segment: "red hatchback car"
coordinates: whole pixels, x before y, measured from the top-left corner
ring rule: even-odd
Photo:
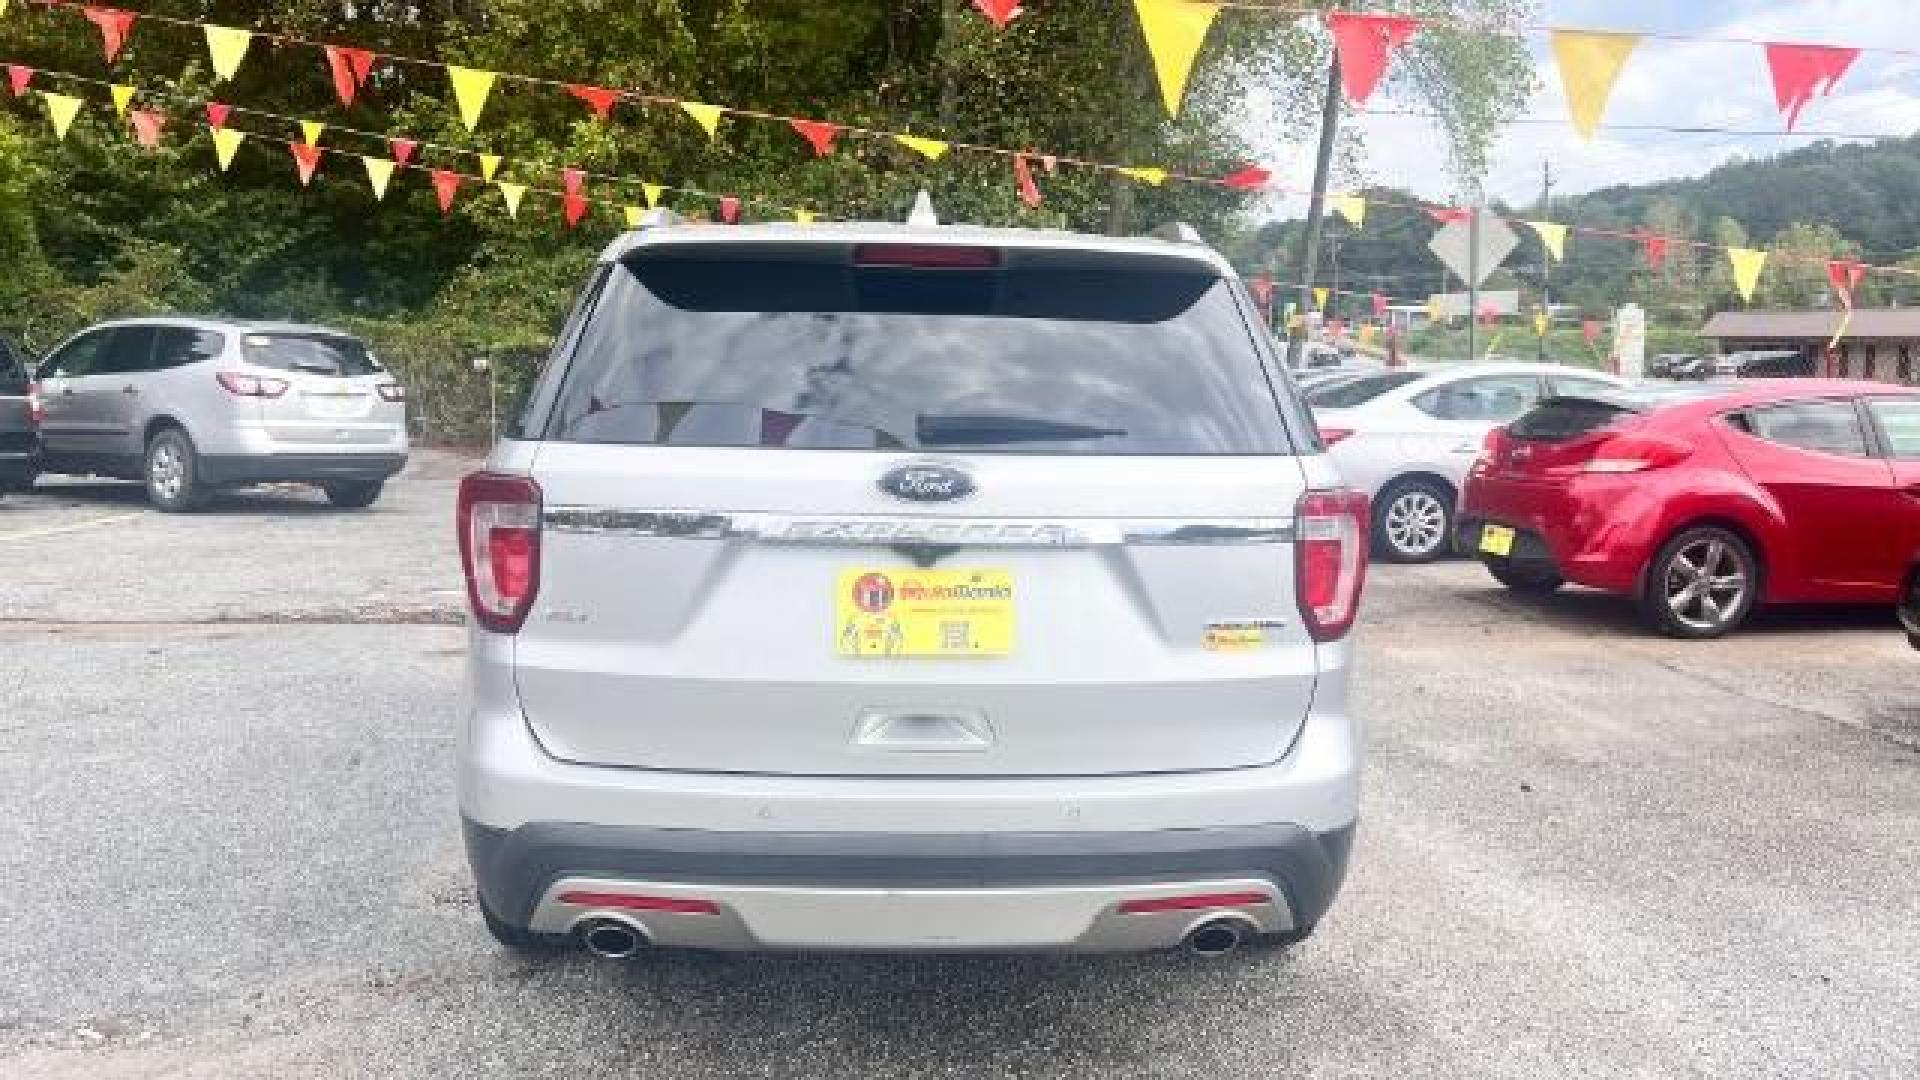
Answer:
[[[1716,638],[1739,627],[1759,603],[1897,603],[1913,576],[1920,535],[1920,393],[1885,384],[1826,379],[1733,384],[1699,384],[1624,392],[1616,398],[1550,398],[1507,428],[1492,432],[1467,481],[1459,515],[1461,548],[1477,554],[1497,579],[1515,591],[1549,593],[1567,581],[1636,597],[1649,624],[1670,636]]]

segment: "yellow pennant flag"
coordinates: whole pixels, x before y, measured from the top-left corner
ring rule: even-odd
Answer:
[[[51,122],[58,140],[64,140],[73,122],[82,103],[81,99],[73,96],[42,91],[42,95],[46,102]]]
[[[1554,30],[1550,36],[1575,128],[1588,142],[1594,138],[1617,79],[1625,63],[1640,41],[1640,35],[1622,33]]]
[[[1331,200],[1336,211],[1356,228],[1364,228],[1369,204],[1364,197],[1353,195],[1335,195]]]
[[[1182,0],[1133,0],[1154,63],[1166,110],[1170,116],[1178,116],[1195,59],[1219,10],[1217,3]]]
[[[480,117],[489,97],[496,78],[496,72],[449,65],[447,69],[462,121],[470,132],[476,130]]]
[[[3,16],[6,12],[8,8],[9,0],[0,0],[0,16]]]
[[[253,35],[245,29],[206,24],[203,29],[213,69],[218,79],[226,80],[234,77],[249,48]]]
[[[318,146],[322,135],[325,129],[323,123],[311,121],[301,121],[302,134],[305,144],[309,146]]]
[[[110,87],[110,91],[117,114],[124,118],[131,103],[136,93],[136,88],[130,85],[115,84]]]
[[[693,101],[680,101],[680,106],[684,111],[698,122],[708,135],[710,140],[716,138],[718,125],[725,110],[719,106]]]
[[[1331,294],[1331,290],[1326,287],[1316,287],[1313,291],[1316,307],[1320,310],[1324,312],[1327,307]]]
[[[817,216],[816,212],[805,209],[797,209],[794,213],[794,218],[797,223],[804,225],[808,225],[812,224],[817,220]]]
[[[243,132],[225,127],[212,129],[212,136],[221,172],[229,171],[235,155],[245,136]]]
[[[646,211],[638,206],[628,205],[623,207],[623,212],[626,225],[628,229],[637,229],[642,225]]]
[[[947,153],[950,147],[946,141],[905,135],[895,135],[894,137],[900,144],[913,150],[929,160],[938,160]]]
[[[517,220],[518,212],[523,198],[528,188],[523,184],[502,181],[497,184],[504,198],[510,217]]]
[[[1565,257],[1565,245],[1569,229],[1565,224],[1543,221],[1527,221],[1527,225],[1536,232],[1554,261],[1563,261]]]
[[[483,181],[492,182],[504,159],[499,155],[482,153],[478,155]]]
[[[1167,170],[1159,167],[1122,167],[1117,171],[1136,180],[1155,186],[1163,185],[1168,176]]]
[[[384,200],[390,180],[396,168],[396,163],[389,159],[363,156],[362,160],[377,202]]]
[[[1729,248],[1728,254],[1732,267],[1735,284],[1744,301],[1750,303],[1762,272],[1768,260],[1768,253],[1763,250],[1739,248]]]
[[[657,208],[665,189],[663,185],[643,182],[642,187],[649,208]]]
[[[1536,308],[1534,316],[1534,326],[1537,336],[1545,338],[1550,330],[1550,317],[1545,308]]]
[[[1438,297],[1430,297],[1426,304],[1426,312],[1429,322],[1436,324],[1442,322],[1445,316],[1444,308]]]

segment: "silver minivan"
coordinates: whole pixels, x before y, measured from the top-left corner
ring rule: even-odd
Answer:
[[[166,512],[197,509],[222,487],[269,482],[316,483],[337,506],[359,508],[376,502],[386,480],[404,467],[408,453],[404,388],[379,364],[362,340],[339,331],[309,325],[198,319],[156,318],[105,323],[76,335],[49,354],[38,370],[44,404],[42,471],[143,479],[154,504]]]
[[[1206,954],[1303,938],[1325,914],[1342,879],[1357,815],[1358,746],[1347,708],[1349,637],[1366,568],[1366,501],[1342,486],[1250,300],[1223,259],[1182,230],[1154,240],[928,225],[681,227],[670,222],[628,234],[606,250],[518,422],[460,491],[457,523],[471,600],[471,707],[459,741],[459,803],[486,924],[503,944],[528,950],[573,939],[606,958],[663,946],[733,950],[1118,951],[1187,947]]]

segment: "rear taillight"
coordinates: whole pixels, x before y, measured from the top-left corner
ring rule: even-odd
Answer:
[[[1321,427],[1319,433],[1323,446],[1330,447],[1350,437],[1355,433],[1352,429]]]
[[[1599,445],[1592,456],[1578,470],[1590,474],[1630,474],[1668,467],[1680,463],[1692,454],[1691,447],[1679,441],[1658,436],[1629,434],[1612,437]]]
[[[1483,440],[1480,455],[1473,463],[1469,471],[1472,476],[1486,476],[1491,470],[1492,466],[1506,450],[1510,440],[1505,428],[1497,427],[1488,431]]]
[[[216,379],[227,392],[239,397],[280,398],[288,389],[290,384],[285,380],[269,377],[264,377],[238,372],[217,372]]]
[[[577,906],[682,914],[718,915],[721,911],[717,903],[703,899],[598,892],[570,891],[561,894],[558,898],[559,903]]]
[[[407,398],[405,387],[396,383],[390,383],[377,386],[377,393],[384,400],[390,402],[404,402]]]
[[[1302,496],[1296,512],[1296,588],[1299,608],[1308,631],[1317,641],[1334,641],[1344,636],[1351,628],[1356,617],[1367,566],[1368,499],[1356,490],[1312,490]]]
[[[484,628],[495,633],[515,633],[520,629],[537,593],[539,581],[541,490],[529,478],[482,472],[465,476],[459,491],[457,523],[460,548],[473,615]]]
[[[40,394],[40,385],[37,381],[28,385],[27,404],[29,423],[36,428],[43,426],[46,414],[44,404]]]

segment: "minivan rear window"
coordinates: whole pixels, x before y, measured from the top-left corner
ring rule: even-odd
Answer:
[[[687,446],[1107,455],[1253,455],[1291,452],[1273,389],[1228,283],[1201,266],[1008,250],[996,265],[970,267],[854,266],[845,246],[721,253],[652,249],[614,269],[574,351],[546,430],[550,439],[578,442]]]
[[[245,358],[250,364],[288,371],[297,371],[336,377],[356,377],[374,374],[381,370],[365,345],[357,339],[335,335],[267,334],[252,333],[243,336],[242,341]]]

